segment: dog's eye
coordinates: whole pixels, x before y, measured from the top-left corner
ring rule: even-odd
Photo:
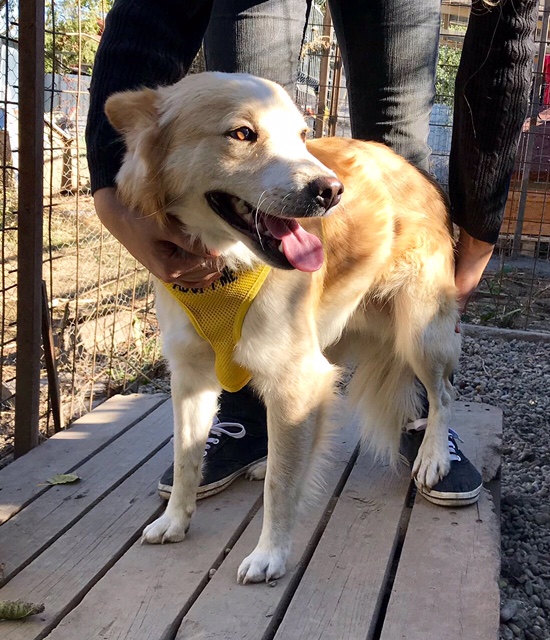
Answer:
[[[229,131],[227,135],[230,137],[240,141],[244,141],[255,142],[257,139],[257,135],[251,128],[244,126],[231,131]]]
[[[306,142],[307,134],[307,130],[303,130],[300,135],[303,142]]]

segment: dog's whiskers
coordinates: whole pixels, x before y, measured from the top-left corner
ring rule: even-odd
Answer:
[[[258,202],[254,210],[255,215],[254,219],[256,232],[261,247],[264,249],[262,238],[259,228],[259,216],[262,199],[265,193],[265,191],[258,197]]]
[[[174,197],[173,199],[164,204],[162,208],[157,209],[154,211],[150,213],[144,214],[142,217],[146,218],[155,216],[162,212],[166,210],[166,208],[170,206],[175,203],[178,199],[178,197]]]

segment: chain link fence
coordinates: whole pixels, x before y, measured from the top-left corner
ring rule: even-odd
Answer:
[[[155,383],[160,359],[158,333],[152,297],[152,283],[148,273],[102,226],[95,213],[90,194],[84,135],[89,99],[90,76],[94,55],[102,33],[105,14],[112,2],[49,0],[46,4],[44,228],[44,269],[57,361],[57,370],[64,422],[70,421],[111,395],[127,390],[137,390],[143,382],[151,383],[158,389],[167,389],[162,382]]]
[[[84,135],[89,99],[90,77],[94,54],[100,39],[105,15],[113,2],[85,0],[47,0],[45,8],[44,97],[43,121],[37,125],[43,128],[44,173],[43,178],[43,227],[42,272],[45,309],[48,321],[43,329],[44,352],[41,359],[39,405],[41,437],[46,437],[115,393],[138,390],[141,384],[149,384],[156,390],[167,390],[165,375],[158,376],[162,364],[150,275],[102,226],[95,213],[90,192]],[[2,130],[2,271],[0,355],[2,398],[0,417],[0,465],[13,451],[14,422],[17,400],[15,394],[18,242],[17,233],[17,154],[19,135],[17,115],[19,57],[17,3],[10,0],[2,6],[2,39],[0,111]],[[48,366],[48,348],[54,353],[54,363]]]
[[[44,315],[47,321],[42,329],[43,348],[39,397],[40,431],[44,437],[115,393],[138,389],[144,384],[155,390],[167,390],[166,375],[160,355],[158,333],[149,275],[100,224],[93,207],[85,158],[84,130],[93,57],[102,33],[104,17],[112,2],[105,0],[47,0],[45,13],[43,119],[35,125],[43,132],[44,168],[42,218],[42,267]],[[533,87],[529,114],[524,126],[503,227],[496,252],[468,313],[471,322],[524,329],[550,331],[550,211],[547,206],[550,159],[550,76],[550,58],[547,53],[549,0],[543,0],[537,30],[537,55],[533,69]],[[15,393],[17,343],[18,223],[19,143],[18,112],[20,59],[18,2],[8,0],[0,3],[0,176],[2,180],[0,330],[0,374],[2,394],[0,408],[0,465],[12,453],[17,399]],[[313,135],[351,135],[344,72],[328,14],[314,2],[299,69],[296,98]],[[470,9],[467,0],[443,0],[436,103],[434,107],[429,142],[432,148],[432,171],[444,186],[447,181],[453,106],[454,80]],[[201,70],[200,59],[193,70]]]

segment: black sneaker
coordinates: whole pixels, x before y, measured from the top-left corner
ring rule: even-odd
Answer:
[[[451,466],[448,474],[430,489],[420,486],[415,482],[418,492],[427,500],[437,505],[453,507],[474,504],[479,498],[482,486],[482,479],[479,472],[458,447],[457,441],[463,442],[454,430],[449,429],[448,438],[448,443],[451,460]],[[406,431],[402,433],[399,453],[402,460],[412,468],[415,459],[423,439],[426,423],[425,418],[415,422],[416,429]]]
[[[247,386],[237,393],[222,393],[219,418],[215,418],[208,437],[204,453],[203,472],[202,480],[197,493],[197,499],[205,498],[220,492],[226,488],[237,478],[250,472],[267,459],[267,432],[265,407],[248,386]],[[159,496],[169,500],[173,484],[173,464],[163,474],[158,485]]]

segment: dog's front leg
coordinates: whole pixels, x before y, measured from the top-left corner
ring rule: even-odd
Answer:
[[[416,479],[417,484],[428,489],[432,487],[450,471],[450,458],[448,446],[448,427],[451,421],[452,388],[450,382],[441,376],[440,380],[433,380],[427,375],[422,381],[427,391],[429,406],[427,424],[423,440],[413,465],[412,476]]]
[[[238,571],[238,581],[242,583],[267,581],[283,576],[291,549],[292,535],[304,489],[315,474],[315,463],[319,462],[319,454],[327,427],[333,393],[334,370],[323,358],[324,372],[315,371],[315,375],[303,376],[295,385],[291,393],[278,393],[276,399],[268,402],[268,433],[269,449],[264,494],[264,515],[262,531],[256,548],[241,564]]]
[[[197,489],[200,481],[202,460],[207,437],[217,407],[218,389],[208,389],[206,384],[199,389],[192,383],[198,378],[188,371],[175,370],[172,374],[172,397],[174,413],[174,478],[172,492],[165,512],[162,516],[146,527],[141,541],[155,544],[182,541],[189,527],[191,518],[195,510]]]

